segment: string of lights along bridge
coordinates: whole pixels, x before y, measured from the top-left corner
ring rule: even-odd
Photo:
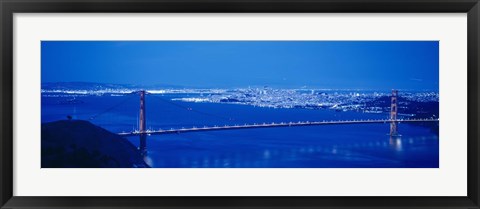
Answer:
[[[145,103],[146,91],[143,90],[139,91],[140,97],[140,111],[138,125],[139,123],[139,130],[118,133],[118,135],[125,136],[143,136],[150,135],[171,134],[175,134],[189,132],[212,131],[230,130],[239,129],[267,128],[282,127],[308,126],[329,125],[367,124],[374,123],[390,123],[390,136],[399,136],[397,129],[399,123],[422,122],[438,122],[439,118],[410,119],[398,119],[397,104],[398,90],[392,90],[391,101],[390,119],[343,120],[317,121],[280,122],[274,123],[259,123],[238,125],[211,126],[195,127],[174,129],[174,128],[165,130],[159,129],[158,130],[146,129],[146,110]]]

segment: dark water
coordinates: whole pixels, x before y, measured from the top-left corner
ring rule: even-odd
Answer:
[[[322,126],[269,128],[203,132],[148,136],[146,161],[153,167],[165,168],[218,167],[249,168],[403,168],[408,167],[435,168],[439,167],[439,145],[438,132],[426,126],[402,123],[398,125],[401,137],[392,138],[388,136],[389,124],[326,125]],[[187,96],[183,95],[147,95],[146,102],[147,128],[161,129],[198,127],[231,124],[285,122],[357,119],[372,119],[387,118],[387,114],[372,114],[356,112],[339,112],[322,109],[280,109],[256,107],[245,105],[201,103],[188,103],[170,100],[171,98]],[[113,132],[131,131],[136,128],[139,109],[139,95],[123,96],[75,96],[77,102],[65,102],[73,97],[48,94],[42,96],[42,122],[64,119],[70,114],[77,119],[91,120],[91,122]],[[139,137],[128,137],[135,146],[139,146]]]

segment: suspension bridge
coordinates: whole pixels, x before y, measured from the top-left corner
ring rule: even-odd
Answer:
[[[258,123],[238,125],[231,125],[217,126],[219,125],[210,126],[183,128],[159,129],[156,130],[146,129],[146,108],[145,103],[146,91],[143,90],[138,92],[140,95],[140,109],[138,125],[139,123],[139,130],[133,130],[135,131],[117,133],[118,135],[125,136],[136,136],[168,134],[176,134],[190,132],[215,131],[243,129],[269,128],[284,127],[309,126],[330,125],[364,124],[381,123],[390,123],[390,136],[399,136],[398,131],[398,124],[401,123],[428,122],[438,122],[439,118],[409,119],[398,119],[397,104],[398,91],[393,89],[391,98],[390,119],[375,119],[355,120],[351,120],[309,121],[287,122]]]
[[[213,126],[196,127],[175,129],[168,129],[164,130],[160,129],[156,130],[152,130],[148,129],[144,131],[138,130],[130,132],[124,132],[118,133],[118,135],[125,136],[132,136],[144,134],[150,135],[169,134],[176,134],[188,132],[213,131],[215,131],[241,129],[267,128],[284,127],[307,126],[330,125],[355,124],[382,123],[392,123],[415,122],[435,122],[439,120],[430,118],[428,119],[408,119],[386,120],[376,120],[372,119],[364,120],[353,120],[331,121],[306,121],[292,122],[268,123],[235,125]]]
[[[439,118],[407,119],[397,118],[398,114],[398,106],[397,102],[398,94],[398,90],[392,90],[389,118],[387,119],[368,119],[346,120],[333,120],[285,122],[259,123],[245,123],[241,125],[237,124],[233,125],[223,125],[195,126],[188,128],[152,129],[147,129],[146,121],[146,96],[148,92],[144,90],[132,92],[129,95],[140,95],[140,105],[138,118],[137,122],[138,126],[137,130],[126,132],[124,131],[116,134],[123,136],[139,136],[140,142],[138,149],[145,155],[147,154],[147,136],[153,135],[172,134],[178,134],[190,132],[221,131],[245,129],[277,128],[286,127],[314,126],[333,125],[371,124],[376,124],[383,123],[390,124],[389,138],[401,136],[398,132],[398,124],[403,123],[414,123],[439,122]],[[221,116],[203,112],[189,108],[173,102],[161,99],[162,101],[186,110],[195,112],[201,114],[225,119],[227,119]],[[126,99],[121,102],[91,117],[90,116],[90,121],[104,114],[113,110],[127,100]]]

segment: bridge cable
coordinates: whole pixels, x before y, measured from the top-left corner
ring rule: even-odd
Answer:
[[[137,92],[128,93],[126,98],[122,100],[118,103],[112,106],[97,114],[90,117],[88,120],[93,120],[100,116],[113,110],[119,106],[123,104],[133,97],[130,96],[138,94],[137,93]]]

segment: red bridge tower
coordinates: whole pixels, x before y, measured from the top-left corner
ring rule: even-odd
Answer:
[[[398,136],[398,133],[397,128],[398,122],[396,122],[398,113],[397,98],[398,94],[398,90],[392,90],[391,103],[390,120],[391,120],[390,127],[390,136]]]
[[[140,93],[140,114],[139,121],[140,143],[139,150],[141,151],[142,155],[145,155],[147,150],[146,149],[146,121],[145,102],[145,90],[141,90]]]

